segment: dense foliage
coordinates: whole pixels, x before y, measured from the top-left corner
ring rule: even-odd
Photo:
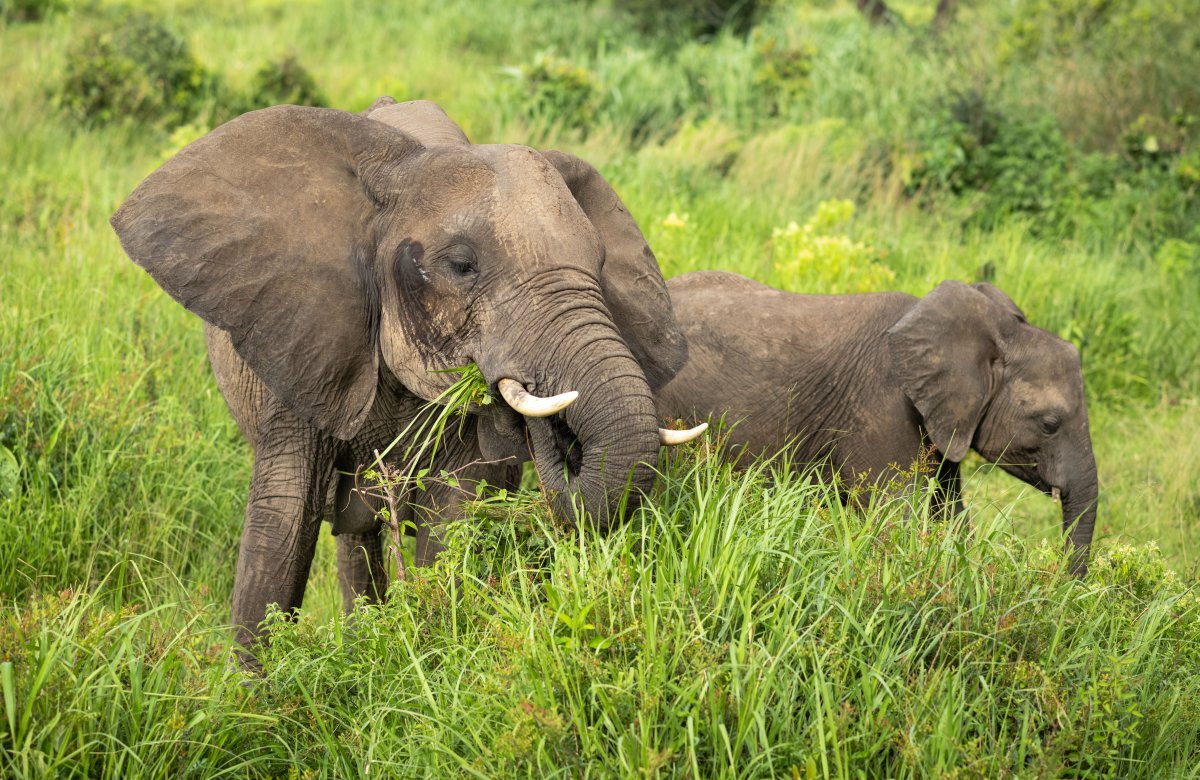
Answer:
[[[95,23],[95,27],[77,38],[67,56],[64,78],[58,94],[62,105],[78,120],[95,122],[130,121],[144,123],[160,120],[169,125],[177,124],[196,115],[212,85],[206,71],[193,56],[187,44],[155,18],[140,12],[108,14]]]
[[[1184,776],[1200,764],[1200,624],[1192,536],[1200,517],[1200,26],[1197,0],[961,2],[953,22],[933,30],[934,2],[890,2],[896,23],[872,27],[851,1],[652,4],[582,0],[554,7],[528,0],[341,4],[258,1],[236,5],[0,1],[0,497],[0,763],[6,776],[404,776]],[[567,148],[594,162],[621,192],[669,276],[700,268],[730,268],[786,289],[818,293],[897,289],[923,295],[943,279],[989,280],[1008,292],[1034,322],[1075,342],[1082,350],[1102,489],[1095,563],[1083,582],[1062,573],[1057,506],[996,470],[968,461],[970,525],[929,523],[918,500],[843,511],[826,486],[801,477],[729,472],[704,444],[671,462],[649,506],[607,539],[555,527],[534,487],[479,504],[440,567],[395,584],[390,604],[340,619],[330,538],[323,537],[300,623],[276,623],[264,680],[246,680],[228,667],[227,604],[251,458],[209,375],[199,324],[122,255],[106,219],[139,180],[179,148],[238,112],[283,100],[359,111],[380,95],[438,100],[474,140]]]

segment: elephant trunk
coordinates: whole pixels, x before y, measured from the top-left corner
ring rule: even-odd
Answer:
[[[1096,519],[1098,490],[1094,458],[1090,458],[1089,463],[1081,474],[1061,487],[1062,515],[1064,533],[1069,535],[1066,543],[1071,551],[1071,573],[1080,577],[1086,575],[1089,548],[1092,538]]]
[[[660,442],[653,398],[642,370],[612,325],[593,323],[564,337],[555,353],[553,380],[541,392],[579,391],[579,399],[555,415],[542,418],[526,418],[536,469],[557,515],[572,523],[585,516],[602,532],[638,505],[641,495],[649,491],[655,477],[651,465],[657,457]]]

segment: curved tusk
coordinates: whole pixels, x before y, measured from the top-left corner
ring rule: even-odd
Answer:
[[[1051,494],[1052,498],[1055,502],[1060,501],[1060,488],[1056,486],[1051,488]]]
[[[550,416],[565,408],[575,401],[579,395],[577,391],[569,391],[558,395],[547,397],[541,397],[530,394],[519,382],[507,378],[499,379],[498,387],[502,396],[511,408],[526,417],[542,418]]]
[[[663,446],[673,446],[685,443],[693,440],[700,436],[708,427],[708,423],[706,422],[686,430],[679,430],[659,428],[660,441]]]

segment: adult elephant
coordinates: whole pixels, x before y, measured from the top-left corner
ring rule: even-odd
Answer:
[[[463,481],[503,481],[506,466],[490,462],[508,453],[524,433],[555,511],[572,523],[582,513],[603,530],[650,485],[660,439],[651,392],[677,372],[687,355],[657,264],[632,218],[598,171],[574,157],[507,145],[429,144],[376,119],[331,109],[279,106],[240,116],[188,146],[142,182],[111,218],[123,247],[169,294],[205,321],[210,358],[219,387],[256,453],[233,592],[232,619],[243,646],[254,641],[269,603],[291,612],[301,604],[327,494],[337,479],[339,548],[346,597],[382,595],[381,544],[370,513],[349,497],[347,472],[369,461],[455,380],[450,369],[474,362],[505,402],[477,409],[458,436],[447,436],[433,468],[458,472]],[[461,493],[443,485],[407,498],[417,527],[417,563],[430,563],[441,549],[439,526],[456,513]]]
[[[788,450],[796,463],[824,461],[848,484],[892,485],[932,450],[939,503],[960,505],[959,464],[969,448],[1039,490],[1061,498],[1064,531],[1069,531],[1073,572],[1084,574],[1096,516],[1097,482],[1079,354],[1073,345],[1028,323],[1020,309],[996,286],[945,281],[922,299],[900,293],[821,296],[786,293],[731,273],[702,270],[669,280],[668,287],[690,350],[688,363],[656,396],[661,415],[686,418],[723,417],[733,425],[727,436],[742,458]]]

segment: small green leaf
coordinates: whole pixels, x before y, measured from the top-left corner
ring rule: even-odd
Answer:
[[[4,446],[0,444],[0,499],[16,496],[20,489],[20,469],[15,455]]]
[[[9,661],[0,662],[0,688],[2,688],[6,722],[8,726],[8,737],[15,742],[18,736],[17,725],[16,699],[13,662]],[[1,445],[0,450],[7,452]]]

